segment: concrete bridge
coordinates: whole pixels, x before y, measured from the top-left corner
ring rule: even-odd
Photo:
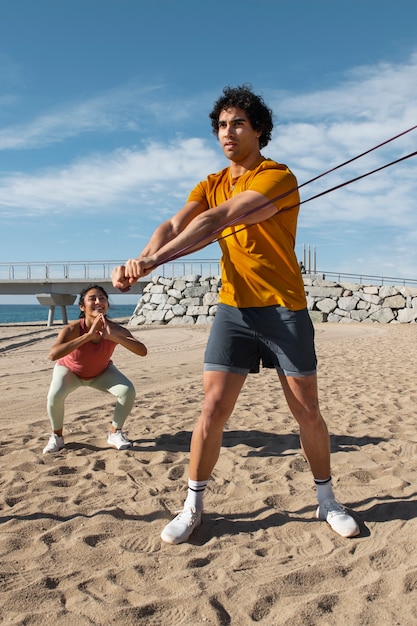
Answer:
[[[52,325],[56,306],[61,306],[63,323],[67,324],[66,306],[73,304],[81,290],[91,284],[101,284],[109,294],[120,294],[120,291],[114,288],[111,281],[111,274],[115,266],[123,264],[120,260],[106,260],[102,261],[28,262],[0,263],[0,295],[35,295],[41,305],[49,306],[48,325]],[[219,260],[208,260],[190,259],[185,261],[174,261],[161,266],[149,275],[141,279],[133,285],[129,293],[140,295],[143,291],[144,286],[150,282],[153,276],[161,276],[172,278],[195,274],[203,276],[215,276],[220,273]]]

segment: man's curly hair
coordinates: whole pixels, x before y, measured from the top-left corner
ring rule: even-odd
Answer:
[[[219,116],[222,111],[232,107],[237,107],[244,110],[254,130],[262,132],[259,139],[260,148],[266,147],[270,140],[273,127],[272,112],[266,105],[262,97],[254,94],[250,85],[245,84],[234,88],[228,86],[223,89],[223,95],[214,104],[213,109],[209,115],[210,116],[213,132],[217,137],[219,128]]]

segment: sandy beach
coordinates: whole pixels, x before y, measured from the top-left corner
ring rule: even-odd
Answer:
[[[114,397],[83,388],[67,398],[64,436],[67,447],[58,454],[41,454],[50,432],[45,406],[53,365],[47,354],[61,326],[0,326],[1,487],[0,522],[0,624],[29,626],[146,625],[162,626],[229,625],[244,626],[255,623],[271,626],[409,625],[417,623],[417,507],[416,468],[417,446],[417,325],[316,324],[321,408],[331,433],[333,478],[337,497],[353,511],[362,531],[359,537],[345,540],[315,518],[316,500],[311,474],[300,451],[296,425],[287,408],[275,372],[268,370],[249,377],[225,432],[222,451],[207,492],[203,522],[186,544],[171,547],[160,540],[161,529],[182,506],[186,491],[189,441],[202,401],[202,360],[209,329],[195,326],[130,328],[148,346],[149,356],[141,359],[118,346],[113,362],[132,379],[138,397],[125,427],[135,446],[122,452],[109,447],[106,440],[113,409]]]

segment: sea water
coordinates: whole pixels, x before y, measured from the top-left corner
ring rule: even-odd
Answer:
[[[0,324],[17,324],[34,323],[38,322],[47,324],[48,319],[49,307],[38,304],[0,304]],[[130,318],[133,314],[136,304],[131,304],[127,305],[110,305],[107,316],[112,319],[123,318]],[[77,304],[70,306],[66,306],[67,320],[71,321],[79,318],[80,310]],[[60,306],[56,306],[54,312],[54,323],[62,321],[62,312]]]

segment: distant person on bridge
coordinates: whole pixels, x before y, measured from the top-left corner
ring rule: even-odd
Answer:
[[[113,270],[113,285],[122,291],[166,261],[195,251],[217,239],[222,251],[222,282],[218,307],[211,330],[204,358],[204,400],[201,414],[194,428],[191,444],[188,492],[183,511],[164,528],[160,538],[171,544],[185,542],[202,521],[203,493],[220,454],[223,430],[248,374],[258,372],[260,364],[276,369],[288,405],[299,426],[302,450],[313,474],[318,500],[317,517],[328,522],[334,531],[345,537],[359,535],[357,522],[335,498],[331,482],[329,433],[319,409],[313,326],[307,310],[303,280],[294,250],[299,203],[297,181],[288,167],[263,156],[260,151],[268,144],[273,126],[272,113],[261,98],[245,85],[235,88],[226,87],[210,114],[212,126],[230,166],[209,176],[192,190],[185,205],[178,213],[157,228],[140,256]]]
[[[108,392],[117,397],[113,419],[107,441],[112,446],[120,450],[129,448],[132,444],[121,430],[133,406],[135,398],[135,389],[131,381],[114,366],[111,357],[118,344],[141,357],[147,355],[147,348],[125,328],[107,317],[109,305],[107,292],[100,285],[94,285],[83,290],[79,296],[80,318],[64,327],[58,335],[57,340],[50,350],[49,356],[52,361],[56,361],[47,400],[47,410],[53,431],[43,453],[57,452],[64,447],[63,429],[64,413],[64,403],[67,396],[81,386],[88,386],[103,392]]]

